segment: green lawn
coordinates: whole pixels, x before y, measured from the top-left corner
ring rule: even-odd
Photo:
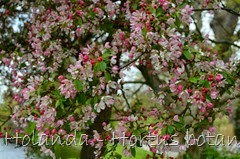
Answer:
[[[79,159],[80,151],[81,148],[79,147],[75,147],[65,146],[61,147],[60,145],[58,152],[59,152],[59,156],[61,156],[61,159]],[[145,159],[147,154],[151,153],[150,152],[145,150],[141,148],[136,148],[136,154],[135,158],[138,159]],[[122,155],[123,146],[119,145],[118,145],[115,152],[121,155]],[[105,159],[110,159],[110,154],[107,154],[105,157]],[[129,157],[125,157],[123,155],[121,159],[132,159]]]

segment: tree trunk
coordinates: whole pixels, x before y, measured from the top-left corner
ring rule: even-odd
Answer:
[[[88,138],[92,138],[93,136],[93,130],[95,130],[101,135],[103,135],[104,130],[102,124],[103,122],[107,122],[108,123],[110,119],[111,113],[111,108],[107,107],[99,113],[96,118],[94,122],[86,132],[86,133],[88,136]],[[97,159],[97,158],[93,152],[97,150],[95,148],[90,146],[85,143],[82,146],[81,152],[80,155],[80,159]],[[102,156],[106,149],[106,145],[103,145],[102,149],[100,150],[101,152],[99,156]]]

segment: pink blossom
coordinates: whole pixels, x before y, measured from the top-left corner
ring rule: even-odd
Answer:
[[[76,14],[80,16],[80,17],[84,15],[84,12],[82,10],[78,10],[77,9]]]
[[[170,2],[169,2],[166,0],[159,0],[160,5],[162,6],[164,10],[168,9],[169,7]]]
[[[61,81],[62,83],[59,88],[60,89],[60,93],[66,97],[64,98],[74,98],[76,95],[76,90],[74,84],[72,83],[73,82],[67,79],[65,79]]]
[[[113,66],[112,68],[112,72],[115,74],[119,73],[118,72],[118,66]]]
[[[181,12],[182,16],[181,20],[185,23],[188,24],[190,24],[192,21],[191,16],[193,9],[192,5],[191,7],[188,5],[186,5],[182,10]]]
[[[64,80],[65,79],[63,75],[59,75],[58,78],[58,79],[60,82]]]
[[[58,132],[59,135],[65,135],[66,133],[66,131],[62,129],[61,128]]]
[[[187,147],[186,145],[180,145],[179,148],[179,152],[181,152],[186,151]]]
[[[213,105],[212,103],[207,103],[207,108],[210,109],[214,106]]]
[[[151,147],[150,150],[151,152],[156,153],[157,151],[157,149],[155,147]]]
[[[211,123],[213,121],[212,117],[208,117],[208,121]]]
[[[76,36],[79,37],[81,36],[81,29],[78,27],[76,30]]]
[[[2,58],[2,62],[8,67],[10,66],[11,60],[7,58],[3,57],[5,58]]]
[[[172,25],[174,24],[175,20],[176,19],[170,18],[167,20],[167,24]]]
[[[134,53],[129,53],[128,57],[131,59],[132,59],[134,55],[132,54]]]
[[[215,78],[217,82],[220,82],[222,80],[223,76],[222,74],[217,74]]]
[[[55,155],[52,151],[52,150],[45,147],[45,145],[41,146],[41,147],[40,151],[44,153],[43,154],[48,156],[48,155],[52,157],[54,159],[56,159]]]
[[[175,115],[173,119],[174,121],[179,122],[180,121],[178,117],[178,115]]]
[[[171,137],[169,134],[168,134],[164,135],[162,137],[163,140],[167,141],[172,138]]]
[[[123,149],[122,153],[123,153],[124,156],[128,157],[132,157],[131,152],[127,149]]]
[[[233,109],[231,107],[227,107],[226,110],[229,114],[232,114],[233,113]]]
[[[104,127],[108,124],[105,122],[103,122],[102,125]]]
[[[111,47],[109,42],[106,42],[105,44],[105,48],[110,49]]]
[[[200,109],[202,113],[205,113],[206,111],[206,109],[203,105]]]
[[[209,132],[213,134],[216,133],[216,128],[214,127],[210,127],[209,130]]]
[[[83,56],[83,61],[86,62],[89,60],[89,54],[88,56],[87,54]]]
[[[115,65],[117,61],[116,60],[117,56],[113,56],[111,59],[111,64],[114,65]]]
[[[211,91],[210,95],[212,99],[216,99],[217,97],[218,92],[214,91]]]
[[[58,120],[57,123],[58,128],[59,127],[64,125],[64,121],[62,120]]]
[[[176,93],[178,94],[183,90],[183,86],[181,84],[177,86]]]
[[[102,110],[104,110],[106,106],[104,102],[103,101],[102,99],[99,103],[95,104],[94,108],[98,113]]]
[[[51,134],[53,135],[57,133],[57,131],[54,127],[54,129],[52,129]]]

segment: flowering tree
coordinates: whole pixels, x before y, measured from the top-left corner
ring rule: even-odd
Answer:
[[[197,134],[208,131],[213,134],[215,130],[212,126],[216,113],[228,114],[232,114],[231,101],[239,97],[240,84],[239,73],[239,60],[233,57],[223,60],[216,48],[214,49],[208,37],[202,37],[200,31],[190,31],[189,26],[192,21],[194,11],[205,10],[226,10],[238,17],[237,13],[221,4],[206,0],[194,8],[195,3],[182,0],[170,1],[165,0],[151,1],[144,0],[136,1],[125,0],[121,1],[99,0],[90,1],[74,0],[69,1],[63,0],[38,1],[34,4],[29,3],[29,11],[31,11],[31,20],[24,25],[27,35],[24,41],[15,41],[14,49],[8,49],[2,48],[1,52],[2,64],[11,72],[9,78],[11,82],[8,86],[13,89],[12,99],[15,103],[11,119],[17,127],[16,131],[22,135],[36,135],[35,141],[41,136],[50,137],[58,136],[63,140],[68,140],[70,135],[74,135],[86,141],[82,146],[80,158],[84,159],[99,158],[108,154],[116,158],[120,156],[115,152],[116,146],[121,143],[124,147],[123,156],[135,156],[135,147],[140,145],[135,137],[147,135],[158,136],[166,144],[158,146],[149,145],[153,158],[157,157],[157,153],[161,153],[168,148],[167,144],[172,142],[171,135],[183,136],[187,131]],[[124,88],[125,83],[139,83],[145,85],[149,88],[144,90],[144,95],[148,94],[149,99],[147,104],[141,104],[141,99],[136,102],[127,96],[129,93]],[[144,80],[140,81],[125,81],[123,73],[131,67],[137,68],[141,73]],[[57,157],[58,144],[51,145],[41,144],[40,149],[45,155]],[[183,151],[189,148],[189,143],[179,140],[180,150]],[[4,16],[9,16],[10,12],[6,10]],[[130,144],[124,144],[125,139]],[[235,47],[239,46],[232,43]]]

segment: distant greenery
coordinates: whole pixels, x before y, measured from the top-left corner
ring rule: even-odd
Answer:
[[[240,152],[238,152],[234,153],[229,150],[228,150],[224,148],[220,150],[222,151],[216,149],[216,147],[208,147],[208,149],[207,147],[202,155],[201,153],[201,159],[239,159],[240,157]],[[190,154],[185,154],[184,159],[192,159],[195,158],[189,155]]]

